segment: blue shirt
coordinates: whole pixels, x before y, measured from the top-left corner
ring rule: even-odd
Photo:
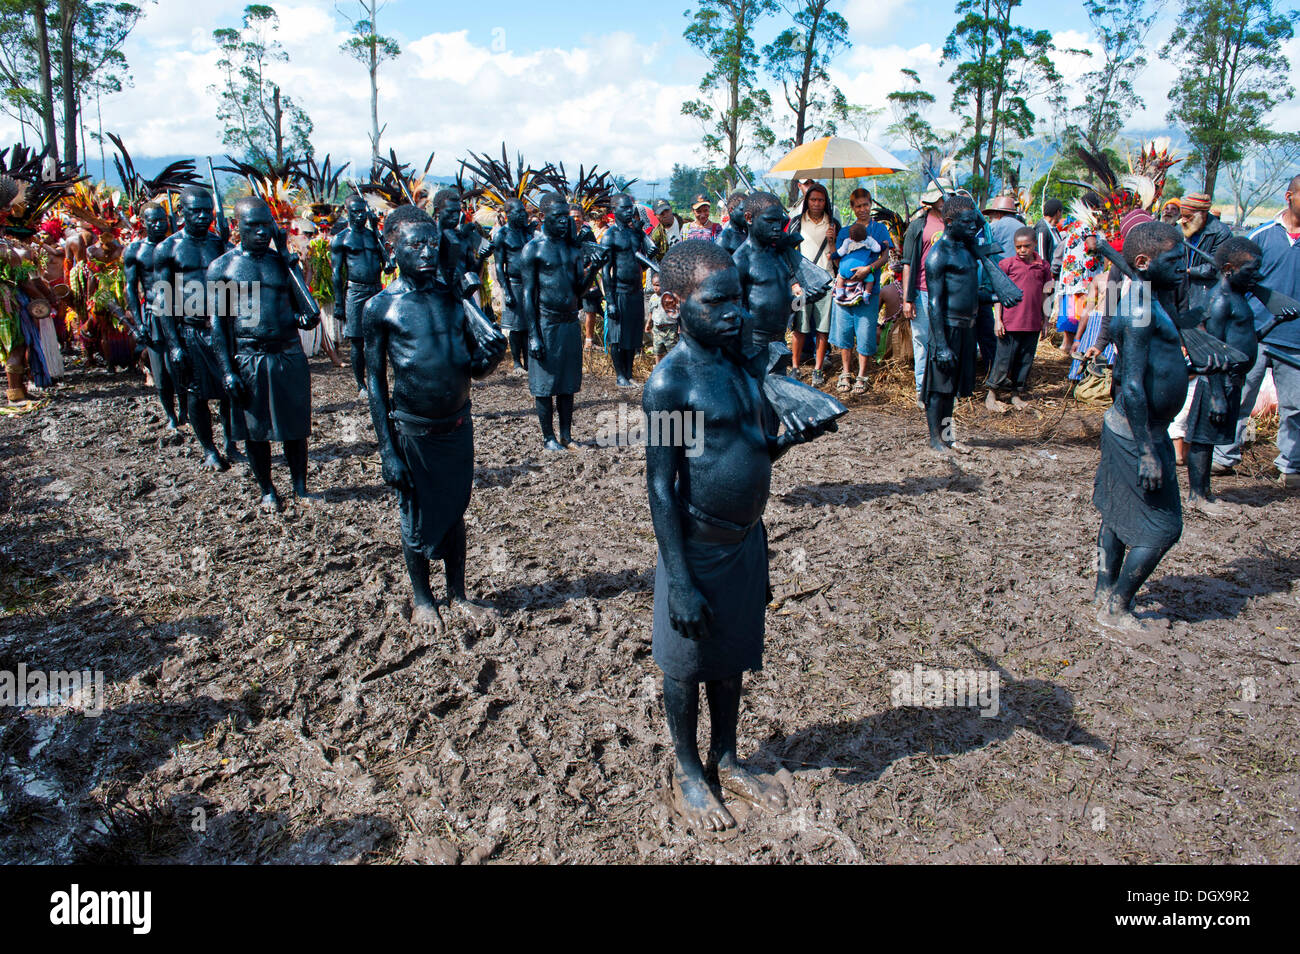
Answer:
[[[1270,289],[1300,300],[1300,241],[1293,242],[1280,219],[1258,228],[1250,234],[1250,239],[1261,247],[1262,253],[1259,283]],[[1300,320],[1283,323],[1272,331],[1262,344],[1283,346],[1288,349],[1300,350]],[[1274,318],[1257,299],[1251,298],[1251,305],[1255,312],[1257,328],[1261,328]]]
[[[868,265],[893,245],[888,229],[884,224],[873,220],[866,224],[867,237],[874,239],[880,244],[880,251],[874,253],[861,249],[845,254],[838,251],[851,241],[848,228],[843,228],[837,233],[841,236],[836,255],[841,258],[840,273],[845,278],[851,278],[851,269]],[[876,268],[866,281],[868,285],[875,281],[883,264]]]

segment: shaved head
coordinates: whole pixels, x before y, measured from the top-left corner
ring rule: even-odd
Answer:
[[[407,204],[398,207],[386,216],[383,226],[384,239],[391,243],[403,226],[411,224],[422,224],[435,225],[434,221],[427,212],[414,205]]]
[[[721,246],[709,241],[698,239],[688,239],[671,246],[660,265],[660,288],[663,293],[671,294],[682,300],[688,298],[700,282],[709,274],[717,270],[735,266],[732,256]]]

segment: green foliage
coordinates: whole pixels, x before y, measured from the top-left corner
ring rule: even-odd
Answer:
[[[689,210],[691,202],[695,196],[702,193],[708,196],[713,203],[717,206],[719,195],[725,196],[730,192],[724,170],[713,167],[698,167],[674,164],[668,192],[668,199],[676,210]],[[744,173],[752,182],[756,178],[752,170],[744,169]]]
[[[831,0],[799,0],[792,9],[786,8],[794,22],[763,49],[764,68],[771,77],[780,83],[787,104],[794,115],[793,136],[781,142],[782,147],[788,149],[823,135],[836,135],[836,122],[847,120],[848,104],[843,94],[831,81],[828,69],[834,57],[849,47],[848,24],[842,15],[829,9]]]
[[[1147,9],[1147,0],[1083,0],[1094,32],[1101,44],[1101,62],[1098,68],[1083,75],[1079,83],[1085,94],[1084,103],[1071,111],[1075,127],[1086,141],[1100,147],[1109,144],[1119,132],[1128,116],[1144,105],[1134,88],[1134,80],[1148,62],[1142,52],[1156,16],[1156,8]]]
[[[132,82],[129,65],[121,48],[144,14],[140,4],[99,0],[64,0],[56,5],[52,0],[0,0],[0,73],[6,84],[0,99],[0,108],[45,144],[44,114],[48,113],[54,126],[54,101],[62,101],[65,82],[71,84],[74,112],[61,116],[61,126],[76,122],[85,102],[102,95],[121,91]],[[40,94],[40,51],[34,13],[38,5],[45,11],[52,97],[48,103]],[[70,68],[66,77],[60,45],[62,19],[66,12],[69,31]]]
[[[393,39],[379,35],[375,32],[371,21],[363,19],[353,23],[353,34],[345,43],[340,46],[340,50],[368,67],[380,64],[395,58],[401,53],[400,45]]]
[[[956,64],[949,80],[954,88],[952,109],[964,118],[964,140],[957,157],[972,159],[968,187],[981,203],[987,196],[995,176],[1005,179],[1005,161],[994,163],[999,148],[1004,152],[1007,136],[1026,138],[1032,135],[1035,117],[1027,102],[1040,93],[1058,96],[1061,78],[1051,57],[1056,51],[1050,30],[1034,31],[1011,22],[1023,0],[957,0],[956,11],[960,19],[944,43],[943,60]]]
[[[1248,147],[1258,142],[1269,132],[1267,117],[1276,105],[1293,97],[1287,57],[1281,52],[1283,44],[1292,38],[1300,12],[1290,8],[1276,13],[1273,0],[1183,0],[1181,14],[1161,56],[1182,64],[1182,71],[1170,92],[1167,119],[1183,130],[1194,148],[1188,164],[1204,170],[1203,190],[1213,197],[1221,165],[1240,161]]]
[[[711,65],[699,84],[700,93],[725,100],[725,106],[716,106],[705,96],[682,104],[682,114],[696,118],[702,125],[702,144],[706,156],[720,160],[729,188],[735,181],[735,171],[743,149],[769,149],[775,142],[775,136],[768,125],[771,109],[770,95],[757,81],[758,54],[753,39],[755,24],[778,8],[775,0],[698,0],[698,5],[685,31],[684,38],[709,59]]]
[[[914,150],[921,154],[937,145],[937,136],[931,124],[926,118],[926,114],[936,101],[935,96],[922,88],[919,74],[914,70],[905,68],[900,71],[904,78],[904,87],[886,95],[895,121],[886,129],[889,133],[904,140]]]
[[[278,16],[272,7],[257,4],[245,7],[242,29],[223,28],[212,31],[222,56],[217,65],[221,73],[221,82],[209,88],[220,98],[216,117],[224,124],[222,143],[242,153],[245,161],[269,170],[292,160],[312,155],[310,136],[314,126],[306,112],[269,77],[268,70],[273,64],[287,62],[289,57],[275,37],[279,24]]]

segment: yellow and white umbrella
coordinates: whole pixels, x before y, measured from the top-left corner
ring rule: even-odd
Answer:
[[[837,137],[826,137],[798,146],[781,159],[767,174],[774,178],[844,179],[887,175],[907,170],[907,165],[880,146]]]

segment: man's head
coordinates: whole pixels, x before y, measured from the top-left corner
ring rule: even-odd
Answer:
[[[745,314],[741,301],[739,274],[731,257],[722,246],[705,240],[689,239],[672,246],[662,260],[660,273],[661,301],[666,312],[677,315],[684,334],[706,347],[734,346],[738,344]]]
[[[747,224],[749,233],[759,244],[773,245],[785,228],[786,214],[778,198],[773,194],[765,192],[755,192],[746,197],[744,205],[744,218]]]
[[[864,223],[870,220],[871,209],[873,201],[872,195],[866,188],[857,188],[850,195],[851,208],[858,221]]]
[[[655,206],[655,211],[659,224],[666,229],[672,227],[674,220],[674,214],[670,203],[666,200],[660,200]]]
[[[156,203],[151,202],[142,207],[141,217],[147,239],[151,242],[157,243],[168,235],[169,219],[166,209]]]
[[[1255,286],[1259,278],[1259,270],[1262,251],[1256,243],[1247,238],[1234,236],[1224,241],[1215,251],[1215,262],[1224,278],[1237,290],[1246,291]]]
[[[277,233],[278,228],[267,204],[258,197],[248,196],[236,201],[233,211],[238,222],[241,246],[245,251],[257,254],[264,252],[269,248]]]
[[[984,215],[992,221],[1017,214],[1019,210],[1016,200],[1012,195],[1000,195],[993,198],[989,204],[984,210]]]
[[[568,213],[574,224],[575,228],[581,228],[584,222],[585,216],[585,210],[581,204],[575,202],[568,205]]]
[[[563,196],[557,192],[550,192],[543,195],[539,202],[539,208],[543,229],[550,238],[559,239],[568,235],[570,226],[570,210],[569,205]]]
[[[403,276],[413,280],[430,279],[436,276],[440,238],[440,230],[436,222],[426,212],[413,205],[402,205],[388,214],[384,223],[384,239],[393,249],[395,258]]]
[[[454,189],[439,189],[434,195],[432,203],[438,226],[445,230],[454,229],[460,224],[462,216],[460,193]]]
[[[747,229],[743,214],[743,208],[746,194],[736,190],[726,199],[726,209],[729,225],[732,229],[743,232]]]
[[[181,192],[181,213],[186,233],[196,237],[207,232],[213,220],[213,204],[211,192],[201,186],[188,186]]]
[[[933,215],[942,216],[945,193],[950,194],[955,190],[955,184],[947,177],[940,177],[936,183],[932,182],[929,187],[922,193],[921,203],[928,208]]]
[[[1056,198],[1050,198],[1044,203],[1043,210],[1043,218],[1053,225],[1058,224],[1063,216],[1064,208],[1062,201]]]
[[[982,223],[972,200],[962,195],[950,195],[943,205],[943,217],[946,236],[953,241],[966,242],[972,241],[980,231]]]
[[[1185,269],[1185,254],[1182,234],[1177,227],[1164,222],[1144,222],[1133,227],[1124,242],[1123,254],[1129,265],[1154,286],[1170,288],[1178,284]]]
[[[1210,197],[1204,193],[1192,193],[1182,197],[1179,223],[1185,237],[1190,238],[1202,231],[1208,219],[1211,202]]]
[[[367,204],[363,197],[355,193],[346,199],[344,205],[349,227],[356,229],[360,229],[364,227],[366,221],[368,208]]]
[[[613,201],[613,210],[615,219],[622,227],[631,228],[637,224],[638,219],[636,207],[631,196],[627,194],[618,194]]]
[[[528,224],[528,212],[525,203],[516,197],[507,201],[505,205],[506,222],[512,228],[519,230],[525,229]]]
[[[1181,214],[1181,205],[1178,199],[1169,199],[1164,204],[1160,213],[1160,221],[1170,224],[1176,224]]]
[[[1285,202],[1293,225],[1300,225],[1300,175],[1296,175],[1288,184],[1285,194]]]
[[[1016,257],[1025,262],[1031,262],[1036,255],[1035,242],[1035,234],[1033,229],[1029,227],[1023,227],[1016,230],[1013,239]]]

